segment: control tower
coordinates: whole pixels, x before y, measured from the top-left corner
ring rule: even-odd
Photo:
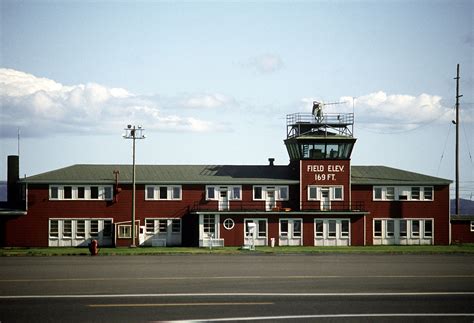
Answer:
[[[286,146],[291,162],[302,160],[349,160],[356,140],[353,136],[354,113],[325,113],[323,109],[326,104],[314,101],[313,106],[312,113],[296,113],[287,115],[287,137],[284,142]]]

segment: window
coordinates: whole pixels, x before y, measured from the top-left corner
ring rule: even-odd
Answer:
[[[240,187],[237,186],[232,188],[232,199],[236,200],[240,200],[241,198],[241,187]]]
[[[112,187],[108,186],[106,187],[104,187],[104,199],[107,200],[112,200],[113,196],[112,198]]]
[[[85,220],[77,220],[76,225],[76,238],[84,238],[85,236]]]
[[[424,238],[432,238],[432,229],[433,231],[432,224],[432,220],[424,220]]]
[[[406,238],[407,236],[407,221],[405,220],[400,220],[400,224],[399,222],[400,228],[400,237],[402,237]]]
[[[63,223],[63,238],[72,238],[72,221],[70,220],[64,220]]]
[[[309,189],[309,195],[308,199],[311,200],[317,200],[317,187],[313,186],[310,186]]]
[[[324,222],[321,220],[316,220],[316,237],[324,237]]]
[[[412,187],[411,190],[411,199],[414,200],[420,200],[420,187]]]
[[[215,194],[215,187],[207,187],[207,200],[212,200],[216,199]]]
[[[382,221],[380,220],[374,220],[374,231],[373,233],[374,237],[382,237]]]
[[[381,201],[381,200],[385,200],[392,201],[390,200],[407,201],[433,201],[433,187],[420,187],[416,186],[412,187],[399,186],[397,187],[373,187],[373,199]]]
[[[148,234],[153,234],[155,233],[155,229],[154,224],[155,223],[154,219],[145,219],[145,228],[146,228],[145,232]]]
[[[103,237],[111,237],[112,235],[112,221],[110,220],[104,220],[103,226],[104,224],[103,233]]]
[[[390,238],[394,237],[394,220],[387,220],[386,223],[386,237],[388,238]]]
[[[433,187],[424,187],[423,192],[424,190],[424,200],[433,200]]]
[[[77,198],[80,199],[85,199],[85,187],[78,187],[77,190]]]
[[[165,200],[168,199],[168,188],[166,187],[159,187],[159,199]]]
[[[155,197],[155,187],[153,186],[147,186],[146,189],[146,199],[148,199],[153,200]]]
[[[167,226],[168,228],[167,221],[166,219],[160,219],[158,224],[158,232],[161,233],[166,233],[167,231]]]
[[[288,187],[284,186],[278,188],[279,192],[279,199],[282,200],[288,200],[289,196],[288,195]]]
[[[344,238],[348,238],[349,236],[349,220],[341,220],[341,237]]]
[[[333,199],[336,200],[341,200],[343,199],[342,192],[342,187],[334,187],[334,194]]]
[[[262,200],[263,198],[262,189],[263,188],[259,186],[255,186],[254,189],[254,200]]]
[[[118,225],[118,238],[124,239],[129,238],[131,238],[131,225]]]
[[[420,221],[418,220],[412,220],[412,228],[411,233],[412,237],[419,237],[420,235]]]
[[[382,188],[380,187],[374,187],[374,200],[381,200],[382,198]]]
[[[50,231],[49,236],[53,238],[58,238],[59,236],[59,221],[57,220],[50,220]]]
[[[474,232],[474,221],[470,221],[470,231],[473,232]]]
[[[59,199],[59,188],[55,186],[52,186],[50,189],[50,199]]]
[[[90,233],[91,237],[95,237],[98,236],[99,230],[99,221],[97,220],[91,220],[90,225]]]
[[[293,223],[293,237],[301,237],[301,230],[302,224],[301,220],[294,220]]]
[[[308,200],[320,200],[324,198],[327,201],[339,200],[343,200],[343,187],[341,186],[308,186]]]
[[[64,199],[72,199],[72,187],[70,186],[66,186],[63,188],[64,192]]]
[[[283,237],[287,237],[288,235],[288,220],[281,220],[280,223],[280,235]]]
[[[181,187],[175,186],[173,187],[172,188],[172,199],[175,200],[180,200],[181,198]]]
[[[393,187],[387,187],[386,190],[386,200],[394,200],[395,198],[395,188]]]
[[[216,233],[215,226],[215,216],[213,215],[204,215],[203,222],[204,233],[211,234],[215,235],[214,234]]]
[[[228,218],[224,220],[223,225],[226,230],[230,230],[234,228],[235,224],[233,219],[229,218]]]
[[[266,236],[266,221],[264,220],[258,220],[258,237],[261,238],[265,238]]]
[[[336,238],[336,221],[334,220],[329,220],[328,223],[328,237],[331,238]]]
[[[91,186],[90,189],[90,194],[91,194],[90,198],[93,199],[98,199],[99,197],[99,188],[96,186]]]
[[[171,222],[171,232],[174,233],[180,233],[181,231],[181,221],[178,219],[173,219]]]

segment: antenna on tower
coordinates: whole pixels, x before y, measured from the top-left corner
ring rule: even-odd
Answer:
[[[326,103],[317,101],[313,101],[313,104],[312,113],[315,118],[318,122],[322,122],[323,118],[324,120],[323,107],[330,105],[335,105],[348,103],[346,101],[330,102]]]

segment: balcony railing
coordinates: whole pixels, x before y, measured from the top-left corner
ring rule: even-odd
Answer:
[[[228,203],[224,203],[216,201],[200,201],[193,204],[190,211],[195,212],[266,212],[264,211],[271,212],[307,211],[328,212],[357,212],[366,211],[364,202],[360,201],[353,201],[350,203],[347,201],[332,201],[324,206],[321,201],[312,201],[300,203],[295,203],[292,201],[278,201],[274,202],[264,201],[253,201],[249,202],[237,201],[229,201]]]

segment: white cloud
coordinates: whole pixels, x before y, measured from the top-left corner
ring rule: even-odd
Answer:
[[[251,69],[259,73],[264,74],[270,74],[275,72],[283,68],[284,64],[282,60],[279,55],[273,54],[264,54],[259,56],[251,57],[241,64],[243,67]]]
[[[221,94],[218,93],[214,94],[199,94],[190,96],[182,100],[182,106],[187,108],[200,109],[211,109],[220,108],[234,104],[235,104],[235,100],[228,96]]]
[[[20,127],[24,136],[43,136],[51,134],[67,133],[86,134],[91,132],[98,133],[115,133],[121,130],[124,125],[131,122],[144,125],[148,130],[200,132],[214,130],[213,123],[189,116],[180,116],[175,113],[166,116],[162,113],[159,99],[154,97],[147,97],[135,95],[122,88],[110,88],[99,84],[93,83],[66,86],[46,78],[40,78],[30,74],[10,69],[0,69],[0,137],[8,137],[15,136],[17,127]],[[196,108],[217,108],[231,102],[231,98],[218,94],[208,94],[189,97],[183,102],[189,107]]]
[[[410,130],[429,123],[436,122],[445,122],[453,119],[452,107],[448,107],[442,104],[442,97],[423,93],[417,96],[401,94],[388,94],[383,91],[376,92],[354,98],[354,105],[355,119],[357,123],[369,128],[378,129],[384,128],[392,131],[399,130]],[[336,102],[343,102],[342,104],[334,105],[327,105],[325,109],[328,113],[347,112],[352,112],[353,106],[353,97],[347,96],[343,96]],[[322,101],[314,98],[303,98],[301,101],[306,111],[311,111],[312,101]],[[464,121],[471,122],[472,118],[468,116]]]

